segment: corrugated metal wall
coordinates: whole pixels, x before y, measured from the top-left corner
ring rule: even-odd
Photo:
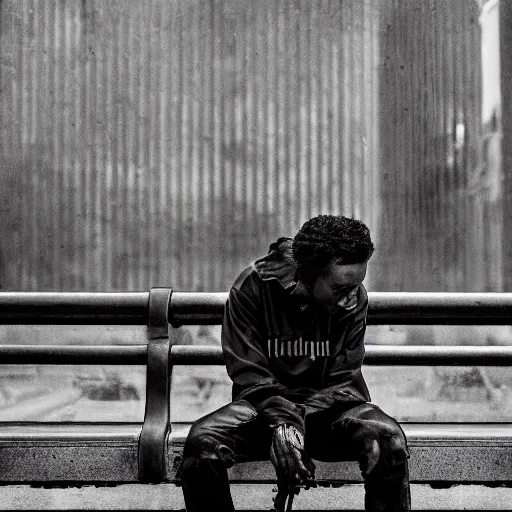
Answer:
[[[0,155],[2,216],[0,258],[0,284],[5,289],[32,290],[112,290],[145,289],[152,285],[171,285],[178,289],[225,290],[247,262],[265,251],[274,237],[293,234],[307,218],[318,213],[343,213],[360,217],[376,231],[378,212],[378,0],[41,0],[2,0],[0,7]]]
[[[389,236],[382,237],[380,268],[384,270],[375,287],[382,289],[416,291],[485,291],[487,286],[486,269],[488,262],[485,244],[477,245],[491,225],[482,212],[475,211],[471,202],[473,183],[481,170],[481,78],[479,7],[476,2],[464,0],[382,0],[380,61],[381,112],[380,123],[382,156],[381,163],[382,216],[380,230]]]
[[[369,224],[378,245],[369,277],[372,290],[468,290],[489,287],[480,277],[486,260],[476,232],[485,232],[485,212],[476,213],[469,199],[471,177],[479,172],[481,79],[479,10],[476,1],[459,0],[2,0],[0,7],[0,237],[0,285],[7,290],[134,290],[162,284],[190,290],[226,290],[244,264],[266,251],[273,237],[293,234],[307,218],[318,213],[342,213],[359,217]]]

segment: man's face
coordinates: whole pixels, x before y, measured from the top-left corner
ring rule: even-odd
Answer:
[[[357,304],[357,296],[358,290],[366,275],[367,267],[367,262],[354,264],[343,265],[334,260],[327,267],[324,274],[317,278],[311,290],[315,300],[332,314],[336,311],[338,307],[342,307],[348,310],[353,309]]]

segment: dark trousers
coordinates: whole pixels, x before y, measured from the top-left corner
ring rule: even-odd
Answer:
[[[305,449],[311,458],[323,461],[358,460],[363,475],[365,486],[365,510],[373,512],[382,511],[409,511],[411,506],[408,473],[406,438],[398,423],[375,405],[367,403],[349,403],[345,402],[329,409],[310,412],[305,416]],[[237,462],[268,460],[273,432],[248,402],[241,400],[229,404],[195,422],[188,435],[178,476],[181,480],[187,512],[194,512],[207,510],[234,511],[228,480],[227,469]]]

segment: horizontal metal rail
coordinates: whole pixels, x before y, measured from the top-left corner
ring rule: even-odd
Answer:
[[[35,364],[58,365],[87,364],[92,365],[98,364],[113,365],[146,365],[148,361],[148,344],[142,345],[85,346],[81,345],[0,345],[0,360],[2,364]]]
[[[366,345],[365,365],[376,365],[425,366],[429,365],[446,366],[512,366],[512,347],[462,346],[394,346]],[[223,364],[222,352],[220,347],[197,346],[178,346],[173,347],[171,351],[173,365],[189,365],[196,364],[204,365]]]
[[[110,293],[0,292],[0,324],[106,324],[147,325],[149,292]],[[369,292],[368,324],[475,325],[512,325],[512,293],[445,293]],[[208,324],[221,324],[227,293],[173,292],[169,310],[169,321],[174,326]]]
[[[149,292],[98,293],[76,292],[0,292],[0,324],[96,324],[147,325],[149,308]]]
[[[512,366],[512,347],[462,346],[397,346],[367,345],[364,365],[435,366]],[[147,345],[101,346],[32,345],[0,345],[0,361],[4,364],[52,364],[56,365],[77,364],[147,365]],[[171,365],[220,365],[224,364],[221,348],[217,346],[196,346],[174,345],[171,350]]]

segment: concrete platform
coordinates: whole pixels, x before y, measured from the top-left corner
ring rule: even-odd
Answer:
[[[185,510],[181,490],[172,484],[147,485],[139,484],[126,484],[113,487],[104,487],[84,486],[80,488],[50,489],[32,487],[24,485],[15,486],[9,485],[0,487],[0,510],[116,510]],[[411,488],[413,510],[510,510],[512,502],[512,489],[503,487],[493,488],[474,485],[465,485],[455,486],[448,489],[432,489],[429,485],[413,484]],[[340,488],[312,489],[301,492],[294,502],[294,510],[363,510],[364,488],[359,484],[351,484]],[[242,485],[232,484],[232,493],[237,510],[270,510],[273,496],[272,485],[264,484]]]

